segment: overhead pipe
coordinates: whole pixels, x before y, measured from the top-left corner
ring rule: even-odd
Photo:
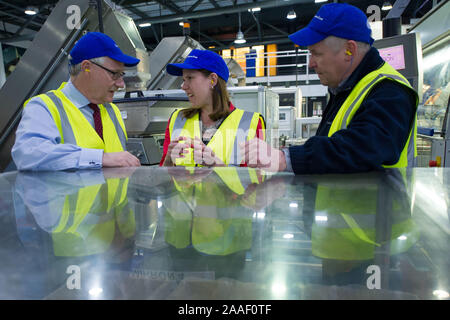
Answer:
[[[97,8],[98,16],[99,28],[99,32],[104,33],[103,17],[102,6],[102,0],[97,0]]]

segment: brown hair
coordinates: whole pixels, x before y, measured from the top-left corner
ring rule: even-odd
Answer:
[[[209,116],[211,120],[216,121],[229,115],[230,113],[229,108],[230,100],[229,95],[227,89],[226,82],[222,78],[218,77],[217,85],[213,88],[213,112]],[[200,110],[198,106],[194,106],[187,109],[182,110],[182,115],[186,118],[190,118],[196,114]],[[204,69],[199,70],[207,78],[212,72]]]

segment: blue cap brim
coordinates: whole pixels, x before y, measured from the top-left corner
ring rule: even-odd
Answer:
[[[185,69],[189,69],[198,70],[199,68],[198,66],[194,66],[190,64],[185,63],[181,63],[179,64],[169,64],[166,66],[166,70],[168,74],[176,76],[181,76],[183,75],[182,70]]]
[[[302,46],[308,46],[312,45],[321,41],[327,37],[327,35],[316,31],[310,28],[310,27],[306,27],[288,36],[292,42],[293,41],[296,44]]]
[[[123,63],[127,67],[133,67],[137,65],[140,61],[141,60],[124,54],[121,55],[108,55],[110,58]]]

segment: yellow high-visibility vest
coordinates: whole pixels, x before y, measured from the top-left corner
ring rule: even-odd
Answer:
[[[262,116],[258,113],[250,112],[238,109],[234,109],[221,124],[207,146],[211,148],[216,156],[223,161],[224,165],[237,166],[241,165],[241,156],[239,152],[239,143],[252,139],[256,136],[256,132],[259,120]],[[188,137],[192,139],[196,137],[201,138],[199,114],[197,113],[189,119],[182,116],[181,110],[176,110],[172,116],[169,125],[170,139],[173,140],[181,136]],[[185,166],[195,166],[192,149],[188,149],[189,153],[185,154],[185,158],[177,159],[175,164]]]
[[[53,247],[55,256],[83,256],[102,253],[110,247],[116,233],[120,233],[125,238],[129,238],[134,235],[136,226],[134,213],[129,206],[127,195],[128,185],[129,178],[124,179],[114,178],[108,180],[103,184],[89,186],[82,188],[75,193],[66,196],[64,204],[61,209],[61,217],[58,224],[52,232]]]
[[[99,105],[103,129],[103,141],[99,136],[95,130],[79,109],[67,98],[61,90],[67,83],[63,83],[57,90],[53,90],[39,96],[47,106],[60,133],[61,139],[61,143],[68,143],[77,145],[83,148],[102,149],[106,152],[117,152],[126,150],[126,146],[127,136],[125,126],[122,120],[119,109],[113,104]],[[25,108],[29,100],[24,103]]]
[[[198,251],[210,255],[226,255],[251,248],[252,239],[252,217],[253,211],[237,210],[235,206],[230,206],[230,198],[234,195],[243,195],[250,184],[258,184],[262,182],[258,177],[256,169],[250,168],[246,170],[238,170],[234,168],[214,167],[214,171],[223,182],[227,188],[216,183],[216,180],[198,182],[187,188],[182,188],[174,178],[175,187],[179,192],[177,196],[165,201],[165,241],[177,249],[185,248],[191,245]],[[240,202],[236,201],[236,207]]]
[[[363,176],[340,175],[335,178],[318,184],[315,205],[315,217],[311,232],[312,246],[312,254],[317,257],[338,260],[368,260],[373,258],[376,251],[389,242],[389,254],[396,254],[407,251],[419,239],[419,231],[411,215],[412,209],[410,204],[413,200],[413,192],[409,186],[411,177],[401,168],[390,172],[390,181],[397,185],[393,195],[391,189],[386,199],[380,197],[380,189],[388,188],[381,176],[376,173],[370,173]],[[377,221],[381,219],[388,219],[391,223],[391,230],[385,230],[387,239],[377,239],[377,229],[381,229]],[[380,200],[384,200],[390,205],[382,210]]]
[[[418,96],[405,77],[403,76],[387,63],[384,63],[380,68],[370,73],[358,82],[340,108],[331,125],[328,135],[329,138],[337,131],[347,128],[361,104],[374,86],[381,81],[388,79],[399,83],[409,89],[411,93],[413,93],[416,99],[416,111],[419,101]],[[413,166],[414,159],[417,155],[416,139],[417,135],[416,116],[411,127],[408,138],[404,146],[397,163],[390,165],[382,165],[386,168],[394,168],[409,167]],[[393,105],[392,108],[402,107]]]

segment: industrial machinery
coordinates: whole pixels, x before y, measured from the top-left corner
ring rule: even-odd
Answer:
[[[295,108],[291,106],[282,106],[284,107],[279,107],[279,134],[291,138],[295,137]]]
[[[442,2],[425,16],[412,28],[411,32],[421,35],[423,59],[423,85],[418,89],[419,96],[422,100],[417,113],[418,139],[417,147],[418,153],[418,157],[417,166],[422,167],[435,166],[446,167],[450,167],[450,119],[449,114],[450,100],[450,21],[448,18],[448,13],[450,9],[450,2]]]

